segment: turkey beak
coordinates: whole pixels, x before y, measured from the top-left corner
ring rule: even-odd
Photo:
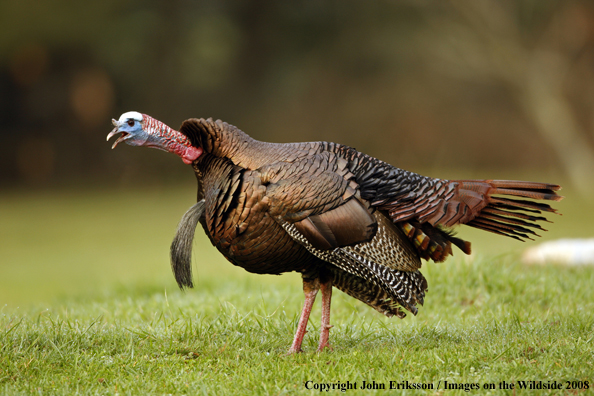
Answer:
[[[112,150],[113,149],[121,142],[129,138],[131,135],[126,132],[122,131],[119,130],[120,125],[118,121],[114,119],[112,119],[112,123],[115,127],[107,136],[107,141],[108,141],[114,136],[119,133],[123,134],[118,138],[117,139],[112,146]]]

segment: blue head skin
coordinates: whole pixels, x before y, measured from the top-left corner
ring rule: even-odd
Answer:
[[[112,144],[112,149],[116,147],[120,142],[124,142],[129,145],[136,146],[140,146],[147,145],[147,143],[150,139],[150,135],[143,128],[143,117],[140,113],[133,111],[122,114],[117,122],[114,118],[112,122],[115,127],[107,136],[107,140],[119,133],[123,134]]]

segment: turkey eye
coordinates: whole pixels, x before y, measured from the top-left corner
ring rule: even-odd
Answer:
[[[127,122],[127,123],[130,127],[134,126],[135,122],[133,119],[129,119]]]

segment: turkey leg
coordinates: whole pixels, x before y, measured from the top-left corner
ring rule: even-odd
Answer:
[[[320,285],[319,278],[311,280],[303,279],[303,287],[305,298],[304,304],[298,326],[297,330],[295,334],[293,343],[288,353],[290,354],[302,351],[301,347],[303,339],[306,333],[306,329],[312,307],[319,289],[320,289]]]
[[[326,282],[321,284],[322,300],[321,330],[319,344],[317,352],[322,352],[324,348],[329,347],[327,348],[333,349],[328,343],[329,337],[329,331],[333,326],[330,325],[330,313],[332,290],[332,280],[331,278]]]

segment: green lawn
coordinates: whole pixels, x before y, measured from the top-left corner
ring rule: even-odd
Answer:
[[[252,275],[227,263],[201,235],[195,245],[195,289],[182,293],[177,289],[168,265],[168,248],[178,220],[194,199],[194,184],[180,186],[126,190],[97,190],[49,192],[16,191],[0,195],[0,394],[268,394],[318,394],[320,390],[307,390],[304,384],[358,383],[396,384],[405,381],[441,387],[436,394],[515,394],[522,390],[499,390],[500,382],[537,381],[561,383],[565,388],[567,381],[589,381],[589,393],[594,384],[594,268],[526,267],[519,263],[518,253],[528,245],[474,230],[460,230],[460,235],[473,241],[475,255],[468,259],[459,254],[444,264],[424,263],[423,272],[429,281],[429,291],[417,317],[391,320],[336,290],[332,306],[331,352],[316,353],[320,312],[317,302],[304,343],[305,354],[286,356],[302,304],[301,279],[296,273],[279,277]],[[567,192],[568,199],[557,205],[565,216],[554,216],[544,239],[564,237],[591,237],[594,205]],[[444,380],[450,384],[494,384],[497,390],[443,390]],[[582,391],[541,391],[537,394],[582,393]],[[426,393],[409,390],[404,394]]]

